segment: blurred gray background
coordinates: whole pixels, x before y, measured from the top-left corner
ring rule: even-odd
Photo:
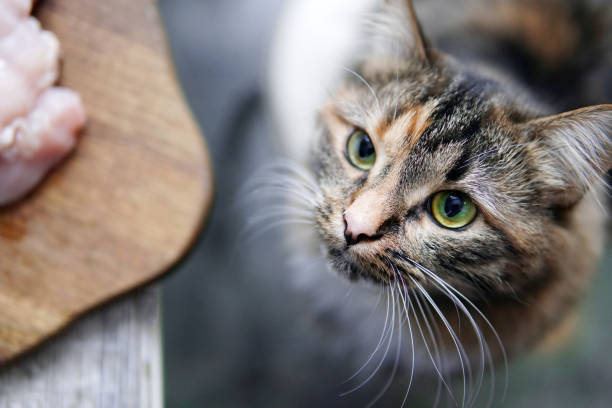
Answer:
[[[277,248],[278,237],[272,232],[254,241],[246,241],[240,232],[244,222],[235,206],[237,189],[253,171],[275,155],[266,138],[273,130],[262,96],[268,48],[283,0],[159,0],[178,74],[187,99],[206,137],[215,168],[216,196],[213,212],[205,232],[189,257],[163,282],[164,349],[166,406],[171,407],[313,407],[362,406],[381,389],[386,379],[385,372],[376,377],[368,387],[348,397],[338,397],[347,387],[341,383],[354,372],[352,367],[329,351],[325,339],[308,331],[308,300],[273,281],[274,274],[286,272],[283,255]],[[556,354],[526,358],[512,364],[505,407],[612,407],[612,296],[612,258],[609,244],[607,256],[584,308],[579,337],[571,344]],[[376,406],[400,406],[404,385],[396,384]],[[410,406],[429,406],[418,403],[420,391],[426,400],[432,389],[417,390]]]

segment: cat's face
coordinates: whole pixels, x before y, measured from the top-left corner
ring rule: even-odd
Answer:
[[[312,157],[312,165],[323,195],[316,217],[318,231],[327,249],[328,258],[335,269],[351,278],[365,278],[384,283],[400,281],[407,285],[418,282],[428,287],[432,273],[458,288],[511,293],[536,278],[553,252],[554,243],[553,230],[571,221],[571,209],[588,187],[574,180],[590,176],[589,170],[558,162],[559,147],[548,139],[554,131],[570,124],[559,123],[560,117],[537,121],[527,107],[514,103],[494,81],[456,70],[440,56],[437,65],[433,67],[414,62],[389,61],[348,73],[345,82],[321,111],[319,144]],[[576,114],[598,116],[609,124],[609,110]],[[605,145],[603,153],[594,147],[592,160],[606,161]]]

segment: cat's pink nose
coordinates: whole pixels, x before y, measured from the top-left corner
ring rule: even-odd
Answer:
[[[351,206],[345,213],[344,217],[345,223],[345,229],[344,234],[347,245],[353,245],[363,241],[370,240],[378,238],[377,232],[379,227],[376,217],[369,216],[368,212],[351,211]]]
[[[382,233],[381,228],[391,216],[391,208],[387,200],[380,198],[387,196],[386,189],[382,188],[365,191],[359,194],[351,204],[346,209],[344,213],[345,229],[345,237],[347,245],[353,245],[363,241],[372,241],[382,237]]]

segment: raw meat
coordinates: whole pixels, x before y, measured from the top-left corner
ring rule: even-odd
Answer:
[[[86,118],[80,97],[71,90],[52,86],[58,78],[60,49],[58,40],[52,33],[42,30],[37,20],[28,16],[32,5],[31,0],[0,0],[0,96],[0,180],[0,205],[15,201],[27,193],[42,179],[49,169],[60,161],[74,148],[78,131],[84,126]]]

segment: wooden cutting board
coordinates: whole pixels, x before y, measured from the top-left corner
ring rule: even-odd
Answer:
[[[210,207],[213,189],[209,159],[202,139],[177,84],[155,0],[39,0],[34,12],[44,28],[54,32],[62,43],[63,61],[61,84],[81,93],[88,116],[88,124],[74,154],[51,173],[31,195],[15,205],[0,209],[0,363],[8,361],[56,333],[88,310],[159,276],[177,262],[193,242]]]

